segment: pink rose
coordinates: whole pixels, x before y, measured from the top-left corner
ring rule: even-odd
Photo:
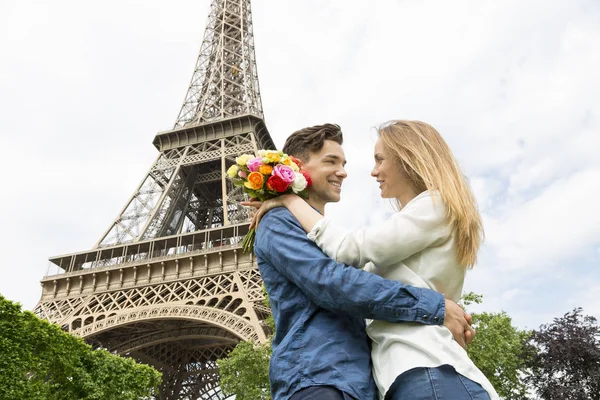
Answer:
[[[273,172],[273,176],[277,176],[282,179],[282,181],[286,183],[286,184],[290,184],[294,181],[295,177],[295,174],[291,167],[281,164],[279,164],[274,167]]]
[[[247,176],[247,174],[243,171],[239,171],[238,174],[238,176],[242,178],[246,178]]]
[[[262,158],[258,157],[260,158],[255,158],[248,161],[246,165],[248,169],[252,172],[257,172],[262,164]]]

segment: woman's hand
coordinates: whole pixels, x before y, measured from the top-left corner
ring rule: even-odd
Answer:
[[[249,207],[253,207],[256,209],[253,215],[251,220],[250,229],[258,227],[261,219],[265,213],[274,208],[281,207],[285,207],[285,197],[290,195],[286,195],[278,197],[263,202],[255,200],[240,202],[241,205]]]

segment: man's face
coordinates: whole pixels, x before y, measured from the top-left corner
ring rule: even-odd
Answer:
[[[321,150],[315,153],[311,153],[309,160],[303,163],[302,168],[310,175],[312,182],[312,186],[308,189],[309,197],[309,203],[320,209],[326,204],[330,202],[338,202],[340,199],[342,182],[347,176],[345,169],[346,160],[344,152],[341,145],[334,141],[326,140]]]

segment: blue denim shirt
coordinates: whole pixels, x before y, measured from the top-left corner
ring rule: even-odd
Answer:
[[[410,321],[428,324],[442,324],[445,312],[444,296],[434,291],[407,286],[334,261],[328,257],[310,240],[295,217],[286,208],[276,208],[266,214],[261,220],[255,243],[258,266],[268,293],[276,326],[269,374],[273,400],[286,400],[300,389],[311,386],[331,385],[359,400],[371,400],[376,398],[377,390],[371,374],[370,346],[365,330],[364,318],[395,322]]]

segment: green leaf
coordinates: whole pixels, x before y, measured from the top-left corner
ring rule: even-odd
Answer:
[[[96,400],[111,399],[124,400],[146,398],[156,391],[161,381],[161,374],[152,367],[138,364],[132,359],[120,357],[103,350],[94,350],[81,339],[62,331],[59,327],[41,319],[30,312],[21,310],[21,306],[0,296],[0,372],[0,399],[5,400],[37,399],[42,400]]]

